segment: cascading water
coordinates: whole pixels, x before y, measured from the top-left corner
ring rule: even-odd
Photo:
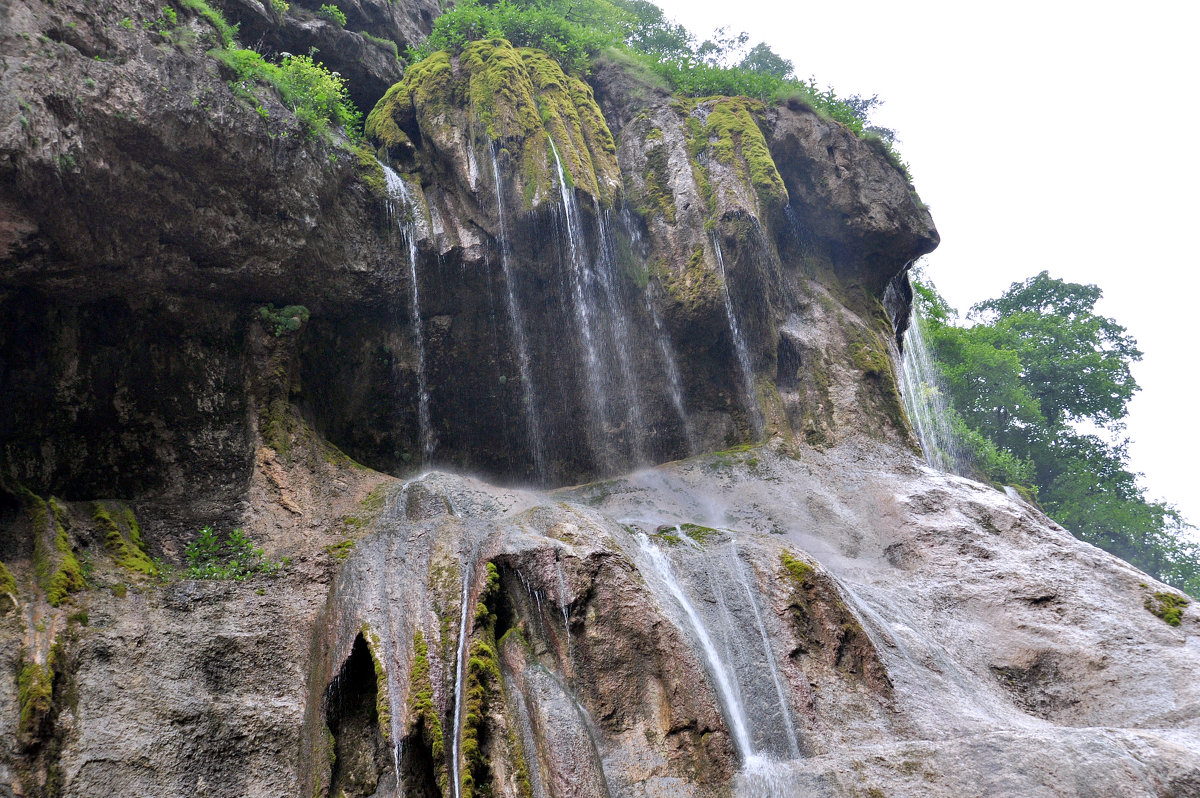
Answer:
[[[532,377],[529,350],[525,335],[523,319],[515,292],[515,281],[510,262],[508,243],[506,234],[502,182],[495,149],[490,147],[489,151],[496,195],[499,233],[500,262],[505,281],[506,305],[518,362],[523,407],[528,443],[534,459],[535,475],[540,482],[546,478],[546,455],[540,417]]]
[[[389,199],[389,211],[396,220],[408,252],[410,279],[410,325],[417,354],[418,406],[418,423],[423,462],[428,462],[433,454],[436,444],[432,429],[430,413],[430,401],[426,373],[426,357],[421,317],[417,265],[419,258],[415,217],[416,207],[406,183],[396,172],[386,165],[381,163],[384,172]]]
[[[676,579],[669,560],[659,548],[652,544],[646,534],[638,534],[638,541],[642,550],[647,556],[658,579],[684,612],[695,639],[701,646],[727,717],[741,761],[746,762],[755,756],[748,729],[746,711],[729,670],[719,654],[701,618]]]
[[[567,182],[555,143],[550,139],[550,147],[554,157],[563,205],[563,221],[565,225],[568,262],[575,314],[583,352],[586,387],[588,393],[589,439],[594,456],[603,471],[611,471],[606,443],[607,399],[603,383],[603,366],[597,350],[592,319],[594,308],[586,289],[589,270],[586,260],[587,245],[574,192]]]
[[[751,419],[755,440],[761,439],[764,429],[764,420],[757,401],[752,368],[747,346],[741,332],[733,306],[730,288],[727,278],[722,249],[717,235],[714,230],[712,237],[714,252],[723,289],[722,294],[729,327],[743,383],[742,387],[746,407]]]
[[[768,665],[781,710],[781,714],[787,734],[791,754],[793,758],[800,757],[800,750],[785,691],[776,663],[768,632],[763,621],[756,597],[746,576],[743,564],[737,553],[735,541],[731,541],[728,548],[730,565],[730,570],[735,574],[747,597],[747,602],[752,610],[763,647],[764,658]]]
[[[737,778],[735,794],[738,798],[765,798],[794,793],[790,761],[799,759],[802,754],[792,718],[792,712],[766,625],[734,541],[714,546],[712,540],[702,542],[691,537],[686,526],[676,525],[675,535],[688,546],[670,557],[643,533],[636,537],[652,573],[648,583],[657,583],[683,612],[682,617],[707,664],[737,747],[742,766]],[[706,597],[699,607],[690,600],[689,593]],[[672,565],[672,558],[685,570],[681,575]]]
[[[946,398],[940,387],[940,380],[924,335],[918,306],[914,304],[909,324],[904,336],[904,350],[901,361],[901,391],[906,411],[916,431],[927,463],[932,467],[952,473],[962,473],[962,451],[952,426]]]
[[[651,283],[643,295],[646,308],[654,327],[655,336],[662,366],[667,379],[667,388],[673,406],[679,418],[687,446],[688,456],[698,453],[699,447],[684,402],[681,379],[674,351],[661,321]]]
[[[636,464],[644,463],[646,459],[644,448],[643,415],[637,378],[630,356],[633,350],[630,337],[628,315],[620,300],[615,269],[616,259],[609,231],[609,211],[602,211],[598,198],[593,198],[599,237],[599,255],[596,261],[598,275],[608,313],[608,317],[611,339],[619,367],[626,410],[626,423],[631,432]]]

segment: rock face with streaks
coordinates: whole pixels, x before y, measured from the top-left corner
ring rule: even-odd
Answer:
[[[1193,606],[994,488],[922,468],[896,389],[893,342],[908,320],[907,265],[939,241],[928,213],[886,153],[805,107],[723,97],[676,99],[617,60],[601,56],[587,79],[565,74],[546,53],[488,39],[404,68],[395,53],[425,36],[439,8],[422,0],[342,2],[345,25],[315,2],[179,4],[13,0],[0,15],[0,607],[0,796],[676,796],[1200,795],[1200,631]],[[213,8],[265,56],[310,52],[343,77],[367,117],[365,143],[335,131],[313,136],[269,87],[242,84],[217,57]]]

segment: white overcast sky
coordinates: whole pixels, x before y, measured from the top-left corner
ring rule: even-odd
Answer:
[[[1197,86],[1200,82],[1200,6],[1194,2],[1081,2],[1013,0],[1001,3],[857,0],[853,3],[683,0],[654,0],[668,15],[702,37],[721,25],[745,31],[794,63],[797,75],[831,85],[841,94],[877,94],[886,101],[874,121],[896,130],[920,195],[930,205],[943,242],[926,260],[926,271],[949,301],[961,311],[1044,269],[1059,278],[1099,285],[1105,293],[1099,310],[1129,328],[1146,355],[1133,371],[1142,389],[1132,403],[1128,424],[1133,468],[1144,473],[1149,496],[1175,503],[1193,523],[1200,524],[1200,423],[1197,418],[1200,365],[1193,317],[1200,289],[1200,224]]]

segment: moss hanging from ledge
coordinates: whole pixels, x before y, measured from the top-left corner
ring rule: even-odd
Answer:
[[[409,710],[410,726],[419,733],[423,742],[428,746],[433,764],[436,781],[443,795],[447,793],[450,783],[446,759],[443,732],[437,709],[434,704],[429,661],[429,650],[422,633],[419,629],[415,634],[413,642],[414,659],[410,675]]]
[[[140,533],[140,527],[132,510],[122,503],[95,502],[93,509],[93,519],[105,537],[106,547],[120,566],[134,572],[152,576],[158,574],[158,569],[145,551],[145,545]]]
[[[764,207],[783,207],[789,200],[787,190],[771,155],[760,125],[767,111],[761,102],[744,97],[715,97],[698,101],[691,107],[693,111],[700,110],[703,121],[693,113],[687,120],[694,171],[707,172],[696,162],[706,149],[709,157],[731,168],[752,187]],[[698,182],[710,203],[710,210],[714,210],[715,197],[710,194],[708,175],[704,174],[702,179],[698,174]]]
[[[551,140],[559,154],[568,182],[608,204],[621,183],[615,143],[589,86],[578,78],[568,77],[551,57],[540,50],[513,47],[509,41],[497,38],[471,42],[455,60],[446,52],[435,53],[412,67],[401,82],[393,86],[367,117],[365,132],[376,144],[390,150],[412,151],[417,130],[423,143],[444,156],[466,157],[461,151],[465,132],[467,146],[490,147],[497,144],[516,169],[516,182],[531,204],[557,194]]]

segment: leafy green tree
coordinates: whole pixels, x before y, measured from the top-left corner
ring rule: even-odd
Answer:
[[[1122,558],[1171,585],[1200,597],[1200,548],[1188,537],[1188,526],[1173,506],[1148,500],[1128,466],[1127,442],[1121,437],[1130,399],[1138,389],[1129,367],[1143,355],[1124,326],[1095,312],[1102,291],[1096,286],[1064,282],[1044,272],[1012,286],[1001,296],[973,306],[965,326],[932,285],[917,281],[916,298],[949,400],[957,435],[971,455],[977,476],[1007,483],[1022,475],[1048,513],[1079,537]]]

